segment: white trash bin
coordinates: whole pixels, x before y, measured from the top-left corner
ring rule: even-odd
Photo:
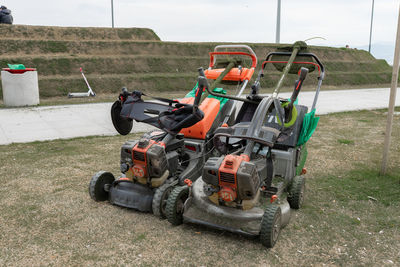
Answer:
[[[3,96],[3,101],[5,106],[22,106],[39,105],[39,96],[38,77],[36,69],[31,68],[27,68],[23,70],[13,70],[6,68],[1,71],[2,86]]]

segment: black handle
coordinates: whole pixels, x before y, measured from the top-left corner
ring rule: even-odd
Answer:
[[[296,100],[301,89],[303,82],[305,79],[309,71],[307,68],[301,67],[300,71],[299,72],[299,76],[298,80],[296,80],[294,88],[294,90],[290,99],[290,103],[285,107],[285,122],[289,122],[291,120],[292,116],[292,111],[294,103]]]
[[[197,108],[200,102],[202,94],[205,88],[209,89],[208,88],[208,82],[204,72],[203,68],[199,68],[198,70],[199,74],[198,81],[198,86],[195,94],[194,105],[193,103],[194,109]]]
[[[305,79],[309,71],[307,68],[301,67],[300,71],[299,72],[299,78],[295,83],[295,85],[293,93],[290,99],[290,106],[292,106],[294,102],[295,102],[300,91],[302,86],[303,82]]]
[[[199,68],[198,69],[199,75],[203,77],[205,77],[204,69],[201,67]]]

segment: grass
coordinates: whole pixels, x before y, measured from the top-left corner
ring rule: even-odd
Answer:
[[[118,266],[131,265],[152,266],[156,265],[169,266],[268,266],[272,265],[295,266],[354,266],[399,265],[400,237],[400,194],[400,167],[400,135],[399,116],[395,117],[388,175],[379,177],[379,172],[386,117],[383,110],[351,112],[322,116],[317,130],[308,145],[309,157],[306,165],[308,169],[305,207],[292,213],[291,223],[282,231],[278,242],[272,250],[265,249],[257,240],[189,224],[173,228],[167,221],[157,219],[153,215],[134,211],[91,200],[87,191],[90,177],[99,170],[106,170],[118,175],[119,165],[119,150],[122,143],[129,139],[137,139],[139,135],[81,138],[0,146],[0,225],[0,265],[15,266],[38,265],[85,265]],[[339,139],[355,141],[350,145],[340,144]]]
[[[338,142],[341,144],[349,145],[353,145],[354,143],[354,141],[353,140],[343,139],[338,139]]]

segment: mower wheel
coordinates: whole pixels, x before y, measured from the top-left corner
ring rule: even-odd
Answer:
[[[299,209],[302,205],[304,200],[305,184],[305,178],[302,176],[295,176],[292,182],[292,184],[290,188],[288,197],[287,199],[289,203],[291,208],[295,209]]]
[[[173,225],[178,225],[182,224],[183,220],[183,212],[184,204],[189,195],[189,187],[185,185],[185,186],[176,187],[171,193],[167,201],[166,208],[166,212],[165,214],[169,222]]]
[[[174,188],[174,186],[169,183],[166,183],[156,189],[155,193],[153,198],[152,205],[153,214],[162,219],[166,218],[165,212],[166,214],[166,209],[167,201],[170,195]]]
[[[261,224],[260,237],[261,244],[269,248],[272,248],[275,244],[279,236],[281,227],[281,210],[279,206],[271,205],[266,208],[266,209],[262,218]]]
[[[96,201],[104,201],[108,199],[108,192],[104,190],[106,189],[103,187],[107,184],[112,184],[115,179],[112,173],[103,171],[100,171],[93,176],[89,184],[89,193],[92,199]]]

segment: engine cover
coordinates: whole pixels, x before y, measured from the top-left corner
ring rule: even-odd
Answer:
[[[215,186],[215,187],[219,185],[218,171],[224,159],[224,157],[210,157],[206,162],[203,168],[202,178],[205,183],[211,185]]]
[[[134,175],[139,178],[157,178],[161,177],[168,168],[168,164],[164,146],[156,141],[147,139],[142,139],[132,148],[133,169]]]
[[[174,162],[177,157],[176,153],[171,153],[169,160],[168,159],[165,151],[165,147],[163,143],[154,140],[143,138],[138,141],[129,141],[124,144],[121,149],[121,172],[125,174],[127,178],[137,180],[143,184],[150,183],[152,178],[157,179],[165,176],[168,169],[168,161]]]
[[[261,182],[257,170],[256,164],[252,162],[249,162],[249,158],[244,155],[239,156],[237,155],[228,155],[224,157],[218,157],[209,158],[204,167],[202,179],[208,185],[218,189],[218,198],[224,202],[228,202],[244,200],[253,200],[257,195]]]
[[[244,200],[250,200],[256,197],[258,191],[261,184],[261,181],[258,174],[256,165],[252,162],[248,162],[242,161],[236,174],[237,178],[238,194],[239,199]]]

